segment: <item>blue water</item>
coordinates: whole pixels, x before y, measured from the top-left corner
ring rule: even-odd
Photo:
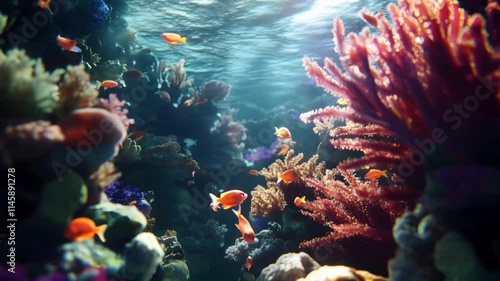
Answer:
[[[372,12],[384,9],[389,1],[323,0],[212,0],[168,1],[130,0],[126,17],[130,27],[138,31],[137,43],[143,47],[153,47],[160,59],[175,63],[183,57],[186,61],[185,65],[189,76],[195,78],[195,85],[200,85],[211,79],[223,80],[233,86],[228,102],[233,107],[239,108],[241,117],[251,117],[268,112],[273,109],[279,110],[289,107],[294,107],[300,94],[300,86],[309,84],[302,66],[301,58],[306,55],[321,61],[324,56],[334,56],[331,30],[333,17],[340,17],[344,22],[347,32],[357,32],[367,25],[359,17],[359,12],[363,6]],[[187,37],[187,44],[169,45],[159,35],[164,32],[174,32]]]

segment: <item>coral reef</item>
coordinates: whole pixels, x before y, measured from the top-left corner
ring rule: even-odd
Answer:
[[[64,116],[68,115],[75,110],[79,108],[84,108],[93,106],[98,94],[98,92],[90,82],[90,75],[85,70],[84,64],[76,66],[68,66],[64,75],[62,81],[59,85],[59,92],[58,111],[60,115]]]
[[[226,234],[228,230],[225,224],[220,225],[218,221],[210,219],[202,224],[203,223],[194,222],[189,226],[189,230],[194,240],[193,242],[199,246],[204,245],[204,247],[209,246],[217,248],[223,247],[224,245],[225,234]]]
[[[113,113],[120,117],[125,128],[125,130],[128,130],[129,126],[135,123],[134,119],[129,119],[127,116],[128,110],[123,108],[126,102],[125,100],[121,101],[117,98],[116,94],[110,94],[108,98],[109,99],[100,98],[96,101],[95,106],[96,107],[105,109],[112,113]]]
[[[222,81],[215,80],[211,80],[203,84],[200,95],[199,94],[200,98],[205,98],[214,102],[221,101],[225,99],[229,96],[231,88],[231,85],[227,84]]]
[[[309,273],[306,277],[295,280],[298,281],[340,281],[344,280],[367,281],[387,281],[387,278],[375,275],[363,270],[357,270],[353,268],[345,266],[323,266]]]
[[[281,211],[283,211],[286,206],[286,204],[283,191],[279,188],[276,187],[266,188],[258,184],[251,192],[251,203],[250,216],[270,216]]]
[[[346,119],[355,123],[346,128],[336,128],[331,131],[333,145],[346,149],[361,149],[365,154],[362,158],[343,162],[341,168],[358,168],[364,165],[392,167],[403,178],[420,177],[426,181],[412,182],[414,186],[426,187],[418,209],[404,215],[395,225],[393,234],[399,247],[397,257],[390,262],[390,280],[438,280],[463,278],[498,278],[495,274],[500,266],[498,253],[494,245],[498,239],[498,234],[483,236],[494,214],[498,212],[499,192],[492,184],[499,180],[498,163],[500,133],[500,97],[499,93],[500,77],[497,42],[498,27],[497,4],[492,1],[486,8],[486,20],[480,14],[468,15],[455,1],[399,0],[397,4],[388,4],[389,19],[381,12],[374,14],[362,10],[362,18],[378,30],[378,34],[371,35],[367,27],[358,35],[353,33],[345,36],[342,20],[335,19],[333,27],[335,50],[339,55],[342,68],[326,57],[323,68],[306,56],[303,61],[307,74],[329,93],[346,98],[350,103],[345,107],[332,106],[302,114],[300,119],[305,122],[326,118]],[[451,266],[448,260],[453,255],[458,255],[468,262],[468,266]],[[347,134],[347,138],[335,138],[339,135]],[[376,155],[382,151],[389,152],[385,155]],[[323,189],[313,181],[309,183]],[[456,251],[452,248],[460,248],[464,251]],[[373,134],[375,139],[366,139]]]
[[[0,50],[0,76],[3,82],[0,85],[0,91],[2,94],[2,105],[0,108],[1,118],[14,118],[41,117],[46,114],[53,112],[57,108],[58,90],[57,83],[64,70],[53,71],[52,73],[46,72],[41,59],[34,60],[27,56],[26,52],[18,49],[12,49],[6,54]]]
[[[137,207],[147,218],[151,211],[151,206],[148,201],[144,197],[144,193],[137,188],[129,185],[126,186],[118,181],[116,181],[104,189],[104,193],[107,195],[110,202],[116,203],[124,205],[133,205]]]

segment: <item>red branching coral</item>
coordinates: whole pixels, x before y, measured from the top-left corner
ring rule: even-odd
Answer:
[[[301,213],[332,229],[326,236],[303,242],[299,246],[317,248],[335,243],[357,258],[366,257],[367,253],[373,253],[372,258],[386,261],[392,256],[396,246],[392,238],[392,227],[396,219],[406,211],[409,203],[419,194],[413,189],[398,187],[378,186],[375,180],[365,182],[356,177],[352,171],[336,169],[327,170],[323,178],[319,180],[309,178],[303,179],[308,185],[313,188],[317,197],[314,201],[300,204]],[[365,255],[358,251],[366,252]]]
[[[330,93],[349,99],[350,104],[347,108],[330,107],[302,114],[301,118],[305,123],[317,118],[334,117],[350,120],[363,125],[374,124],[384,128],[406,144],[416,147],[416,140],[433,139],[437,133],[446,141],[442,144],[457,161],[472,161],[477,157],[478,151],[499,138],[491,128],[500,121],[500,85],[499,56],[488,44],[484,20],[480,15],[468,16],[455,1],[409,0],[399,0],[398,5],[388,4],[388,10],[391,21],[380,12],[373,14],[363,11],[362,18],[379,30],[379,34],[372,36],[367,27],[358,35],[352,33],[345,37],[343,24],[340,19],[335,19],[333,30],[335,50],[339,55],[344,72],[330,59],[325,58],[323,68],[306,56],[303,61],[307,74]]]

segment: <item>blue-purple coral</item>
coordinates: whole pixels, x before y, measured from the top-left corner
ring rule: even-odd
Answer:
[[[126,186],[118,181],[117,181],[112,184],[106,187],[104,191],[108,198],[110,202],[115,203],[126,205],[134,205],[148,218],[151,211],[151,207],[147,200],[144,197],[144,193],[137,188],[129,185]]]
[[[251,151],[244,154],[244,159],[248,160],[249,161],[257,161],[271,158],[273,157],[273,153],[276,148],[279,144],[279,139],[277,139],[269,146],[260,146],[256,148]]]

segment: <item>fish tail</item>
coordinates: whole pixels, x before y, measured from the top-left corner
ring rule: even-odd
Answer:
[[[383,170],[385,171],[382,171],[382,176],[383,176],[387,178],[388,178],[387,174],[387,170]]]
[[[179,41],[183,43],[186,43],[187,42],[187,38],[185,37],[181,37]]]
[[[278,178],[277,183],[279,184],[282,180],[282,179],[279,175]]]
[[[106,240],[104,236],[104,234],[108,226],[107,224],[103,224],[103,225],[96,227],[96,233],[102,242],[106,242]]]
[[[210,206],[214,211],[218,211],[217,210],[219,206],[218,197],[211,193],[209,193],[209,195],[212,201],[210,205]]]
[[[234,209],[232,210],[237,217],[239,217],[241,214],[241,204],[239,204],[238,207],[238,211],[234,210]],[[237,225],[238,229],[239,229],[239,228]]]

